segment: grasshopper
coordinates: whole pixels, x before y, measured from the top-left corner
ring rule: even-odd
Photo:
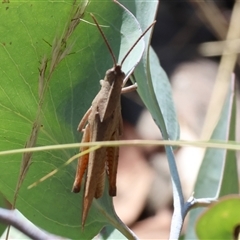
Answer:
[[[120,64],[118,64],[109,44],[95,17],[91,14],[94,21],[108,48],[114,62],[114,66],[106,72],[104,79],[100,81],[101,89],[94,99],[91,106],[83,117],[78,126],[78,131],[83,131],[82,143],[87,142],[102,141],[119,140],[123,130],[120,99],[121,93],[127,92],[130,90],[136,89],[136,84],[129,87],[123,87],[128,79],[130,74],[126,77],[125,73],[121,69],[122,65],[126,58],[132,50],[149,29],[156,23],[154,21],[137,40],[127,53]],[[104,192],[105,174],[107,174],[109,185],[109,196],[116,196],[116,180],[118,161],[119,151],[119,147],[103,147],[82,156],[78,159],[78,163],[75,180],[73,186],[72,191],[76,193],[80,191],[82,181],[86,171],[86,176],[84,185],[82,220],[82,227],[84,227],[85,223],[93,198],[100,198]],[[79,151],[84,151],[88,149],[88,147],[81,147]]]

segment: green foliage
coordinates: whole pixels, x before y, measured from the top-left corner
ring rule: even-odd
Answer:
[[[11,2],[5,1],[0,6],[0,58],[1,62],[0,69],[0,151],[29,147],[78,142],[82,137],[76,130],[79,121],[91,104],[94,97],[100,88],[99,81],[113,64],[112,59],[98,30],[93,24],[89,13],[93,13],[103,30],[119,63],[141,33],[154,21],[158,2],[154,1],[123,1],[128,11],[112,1],[75,1],[70,1],[19,1]],[[52,151],[0,156],[0,191],[9,202],[14,203],[16,198],[16,208],[35,224],[52,233],[74,239],[84,238],[91,239],[106,225],[100,239],[116,238],[135,238],[132,234],[116,215],[106,187],[102,198],[93,202],[84,230],[81,230],[82,193],[76,194],[70,193],[75,173],[75,164],[68,165],[52,177],[29,190],[28,186],[55,169],[61,166],[79,150],[62,149],[57,151]],[[137,45],[123,64],[123,69],[126,73],[138,64],[134,73],[134,77],[138,84],[138,92],[160,129],[164,139],[178,140],[179,129],[173,104],[169,81],[154,52],[150,47],[151,31]],[[218,197],[238,192],[238,181],[235,152],[223,149],[207,149],[195,187],[195,198]],[[239,207],[239,198],[232,198],[215,205],[201,217],[197,226],[197,234],[201,239],[216,236],[220,238],[231,238],[234,227],[238,222],[238,217],[233,210]],[[236,104],[234,94],[234,86],[230,86],[229,93],[219,121],[212,136],[212,140],[235,141],[235,126]],[[196,239],[194,228],[202,209],[191,210],[189,226],[184,239]],[[222,226],[215,216],[221,215],[224,208],[230,217],[226,218],[226,230],[214,226]],[[168,159],[174,163],[174,157],[171,147],[166,147]],[[202,231],[212,227],[217,233]],[[173,176],[175,169],[171,167]],[[18,179],[21,171],[21,181]]]
[[[227,197],[220,198],[218,203],[214,204],[211,208],[207,209],[200,217],[197,222],[196,228],[196,232],[199,239],[239,239],[240,219],[239,211],[240,207],[240,199],[238,195],[230,195]]]
[[[237,165],[235,152],[230,150],[222,149],[213,149],[209,148],[211,149],[207,149],[198,175],[194,190],[194,197],[199,198],[217,198],[224,195],[238,193],[239,191],[238,180]],[[223,140],[221,141],[235,140],[235,132],[236,126],[235,122],[236,116],[236,102],[234,85],[233,81],[229,86],[229,91],[224,107],[222,111],[221,116],[211,138],[213,140]],[[190,211],[190,216],[188,227],[185,239],[197,239],[194,231],[197,218],[203,210],[202,208],[197,208]],[[212,225],[213,229],[217,226]],[[225,239],[224,237],[221,239]]]
[[[101,232],[97,238],[99,240],[114,239],[125,239],[123,234],[121,234],[118,230],[113,228],[114,227],[107,225],[109,226],[104,227],[104,228]]]
[[[0,31],[1,35],[0,52],[1,59],[0,74],[1,83],[0,92],[0,129],[0,151],[28,147],[77,142],[81,136],[75,131],[80,119],[88,108],[99,89],[99,80],[103,78],[107,69],[111,68],[113,64],[111,57],[96,27],[87,22],[93,22],[89,13],[93,13],[101,25],[103,30],[116,57],[119,62],[141,34],[139,23],[131,13],[112,1],[93,1],[89,4],[85,1],[72,1],[67,2],[51,1],[19,1],[3,3],[0,7]],[[33,223],[50,232],[70,238],[85,238],[89,239],[96,235],[103,226],[110,224],[119,229],[125,236],[129,236],[127,229],[116,216],[112,204],[112,200],[105,190],[104,197],[93,203],[84,231],[80,230],[80,222],[82,194],[77,195],[71,193],[75,166],[69,165],[48,180],[29,190],[28,186],[61,165],[78,151],[63,149],[59,151],[50,151],[20,155],[8,155],[0,158],[0,190],[9,201],[14,204],[16,194],[16,207]],[[155,15],[157,3],[134,1],[127,2],[136,16]],[[123,69],[126,73],[140,61],[144,44],[142,39],[124,62]],[[153,19],[146,21],[146,19],[140,24],[144,28],[149,25]],[[150,32],[144,39],[148,47]],[[143,85],[144,79],[139,79],[139,85]],[[21,181],[19,181],[20,167],[21,171]],[[164,107],[173,108],[173,104]],[[161,69],[157,61],[156,66]],[[83,17],[85,21],[78,20]],[[25,168],[21,167],[24,162]]]
[[[161,131],[163,138],[169,140],[167,139],[175,140],[179,138],[179,127],[173,102],[171,88],[169,80],[164,70],[160,66],[159,60],[156,54],[150,46],[150,39],[151,32],[148,32],[145,38],[146,45],[148,46],[145,50],[141,61],[136,68],[134,72],[134,75],[138,83],[138,92],[141,98],[150,112],[153,118]],[[155,10],[159,2],[151,2],[151,4],[147,1],[139,1],[137,5],[133,6],[129,0],[128,2],[128,8],[136,17],[141,25],[142,29],[146,29],[154,20],[156,11]],[[148,12],[152,14],[148,14]]]

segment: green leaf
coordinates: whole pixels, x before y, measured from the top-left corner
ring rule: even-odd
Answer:
[[[163,137],[166,141],[168,139],[175,140],[179,138],[179,127],[176,115],[176,113],[172,98],[171,87],[169,81],[165,72],[161,67],[157,56],[151,47],[149,50],[149,55],[145,52],[143,57],[140,63],[134,72],[134,75],[138,83],[138,91],[140,96],[150,112],[155,122],[158,126],[161,131]]]
[[[229,150],[223,149],[207,149],[201,166],[199,172],[195,186],[194,191],[194,198],[207,198],[223,196],[229,194],[238,193],[238,179],[236,163],[236,157],[234,152]],[[228,95],[218,123],[211,137],[212,140],[221,140],[226,141],[231,140],[235,140],[235,134],[236,102],[235,95],[234,82],[232,81],[229,87]],[[189,223],[186,235],[186,239],[197,239],[194,231],[194,227],[197,218],[204,209],[201,208],[191,210],[190,215]]]
[[[196,228],[196,232],[199,239],[239,239],[238,237],[240,225],[240,217],[239,213],[240,205],[240,197],[237,195],[230,195],[230,196],[222,198],[220,201],[213,205],[203,213],[200,217],[197,222]]]
[[[119,239],[125,239],[124,235],[119,232],[119,231],[115,229],[111,226],[107,225],[109,226],[104,227],[99,235],[96,239],[101,240],[101,239],[104,240],[108,239],[109,240],[114,239],[112,240]]]
[[[150,47],[150,57],[149,62],[150,70],[152,81],[154,91],[160,111],[157,109],[156,104],[152,106],[155,108],[151,111],[155,114],[159,112],[155,118],[158,125],[162,132],[163,136],[169,137],[170,140],[177,140],[179,137],[179,132],[180,132],[174,104],[173,102],[171,86],[168,78],[165,72],[160,65],[158,58],[155,52]],[[164,122],[166,126],[166,130],[164,130]],[[162,118],[160,116],[162,112]]]
[[[138,92],[141,98],[146,106],[150,112],[154,120],[158,126],[161,130],[164,139],[168,139],[175,140],[179,138],[179,126],[173,101],[172,96],[171,86],[168,78],[166,74],[160,65],[159,60],[156,54],[153,49],[149,47],[150,43],[150,39],[151,31],[146,34],[145,39],[146,44],[148,47],[145,51],[142,59],[139,65],[135,68],[134,75],[138,84]],[[136,6],[130,2],[127,2],[129,8],[137,18],[143,30],[147,28],[155,19],[156,11],[159,2],[151,2],[151,4],[147,1],[142,1],[140,0]],[[151,15],[147,14],[151,11]]]
[[[96,27],[82,21],[74,29],[74,25],[78,20],[75,13],[79,11],[80,2],[72,0],[65,2],[53,1],[49,2],[39,1],[19,1],[0,4],[0,31],[1,35],[0,50],[0,57],[1,61],[0,72],[1,85],[0,90],[0,142],[0,150],[23,148],[27,143],[33,146],[36,140],[36,146],[76,142],[80,140],[80,135],[76,130],[79,121],[91,104],[94,97],[100,88],[99,80],[103,78],[107,69],[111,68],[113,64],[112,59],[99,32]],[[28,172],[23,174],[24,180],[17,198],[16,207],[29,219],[35,224],[50,232],[70,238],[84,238],[89,239],[96,235],[103,226],[110,223],[127,235],[127,231],[115,214],[111,199],[106,192],[103,198],[94,202],[89,214],[84,231],[80,227],[80,219],[82,204],[82,194],[74,194],[70,192],[75,174],[73,165],[68,166],[46,181],[27,191],[28,186],[61,165],[79,150],[61,150],[35,153],[29,157],[30,165]],[[86,8],[84,20],[92,22],[89,13],[93,13],[100,24],[106,26],[102,28],[119,62],[141,34],[140,26],[133,15],[123,9],[117,4],[111,1],[92,1]],[[0,190],[10,202],[14,202],[14,195],[18,179],[22,156],[18,155],[7,155],[0,158]],[[131,53],[125,62],[123,68],[126,72],[136,65],[140,58],[144,46],[142,40]],[[87,2],[82,2],[83,6],[87,6]],[[58,58],[62,58],[59,63]]]

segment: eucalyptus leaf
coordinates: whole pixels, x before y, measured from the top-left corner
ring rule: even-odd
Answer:
[[[117,230],[112,227],[113,226],[107,225],[109,226],[105,226],[100,233],[96,238],[93,239],[98,240],[104,240],[108,239],[109,240],[114,239],[112,240],[117,239],[126,239],[122,233]]]
[[[197,222],[196,229],[197,235],[199,240],[208,239],[239,239],[240,218],[239,214],[240,204],[240,199],[238,195],[230,195],[227,197],[223,197],[216,203],[211,207],[205,211],[199,218]]]
[[[145,35],[145,42],[147,46],[144,53],[143,57],[139,65],[135,68],[134,75],[136,80],[138,84],[138,92],[142,100],[150,112],[155,122],[161,131],[164,139],[168,139],[175,140],[179,138],[179,125],[177,119],[175,107],[173,102],[172,95],[171,86],[168,78],[164,70],[160,65],[159,59],[154,51],[150,46],[150,42],[151,30]],[[158,2],[154,1],[149,4],[149,2],[141,0],[134,4],[130,1],[125,3],[138,20],[143,30],[147,28],[155,19],[156,15],[156,10],[158,6]],[[147,14],[151,11],[151,15]]]
[[[1,36],[0,59],[1,63],[0,70],[1,85],[0,90],[0,150],[23,148],[26,144],[41,146],[74,142],[79,141],[81,137],[76,130],[79,121],[91,104],[94,97],[100,88],[99,80],[103,78],[106,71],[113,66],[113,61],[97,28],[87,22],[93,22],[89,13],[93,13],[102,28],[116,57],[119,62],[141,34],[140,26],[132,14],[111,1],[94,1],[90,2],[73,0],[65,2],[53,1],[49,2],[43,1],[18,1],[0,4],[0,30]],[[31,184],[58,167],[79,151],[63,150],[57,151],[50,151],[35,153],[29,156],[29,169],[23,173],[23,182],[17,195],[16,208],[35,224],[50,232],[70,238],[82,238],[89,239],[98,233],[100,229],[108,223],[112,223],[126,234],[124,227],[117,217],[114,211],[111,199],[106,192],[103,198],[93,203],[84,231],[81,231],[81,223],[82,193],[76,195],[70,192],[74,177],[75,166],[69,165],[46,181],[29,190],[26,188]],[[8,155],[0,157],[0,190],[10,202],[14,202],[14,195],[19,176],[22,157],[19,153],[18,155]],[[141,40],[124,63],[123,69],[127,72],[141,59],[144,44]],[[77,17],[85,18],[83,22]]]
[[[238,193],[238,181],[236,163],[236,158],[235,153],[230,150],[222,149],[212,149],[210,148],[206,150],[204,158],[200,168],[194,190],[194,198],[217,198],[223,194],[225,195],[227,194]],[[234,81],[229,84],[229,89],[228,93],[220,118],[216,127],[211,137],[212,140],[221,140],[223,141],[234,140],[235,135],[235,131],[236,105]],[[194,226],[198,217],[203,210],[203,208],[198,208],[190,211],[190,217],[185,239],[197,239],[194,229]]]

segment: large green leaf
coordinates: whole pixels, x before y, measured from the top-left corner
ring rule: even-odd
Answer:
[[[175,109],[173,101],[172,96],[171,86],[168,78],[165,72],[160,65],[158,57],[154,51],[150,46],[150,35],[153,34],[149,31],[145,37],[146,45],[149,47],[145,49],[143,57],[141,61],[134,72],[135,77],[138,83],[138,92],[141,98],[146,106],[150,112],[154,120],[158,126],[162,133],[164,139],[168,139],[175,140],[179,138],[179,127],[178,123]],[[131,2],[126,2],[126,4],[131,11],[137,18],[141,25],[142,29],[145,29],[154,21],[156,13],[156,9],[158,5],[158,1],[153,1],[150,6],[149,1],[145,1],[139,0],[136,5]],[[148,14],[148,9],[151,8],[151,15]]]
[[[51,1],[18,1],[0,4],[0,33],[1,38],[0,57],[1,64],[0,69],[0,150],[23,148],[27,142],[31,145],[41,146],[55,144],[77,142],[81,136],[75,131],[79,121],[90,105],[92,100],[99,89],[99,80],[103,78],[107,69],[111,68],[113,64],[111,57],[96,27],[82,21],[74,28],[74,24],[79,19],[75,17],[79,6],[79,1],[72,0],[67,2]],[[105,193],[102,199],[95,201],[90,211],[84,231],[80,230],[80,219],[82,194],[71,194],[75,165],[68,166],[48,180],[27,191],[27,186],[61,165],[77,151],[67,150],[62,149],[61,151],[52,151],[33,153],[32,162],[18,194],[16,206],[21,212],[35,224],[53,233],[72,238],[92,238],[105,224],[110,223],[124,232],[124,227],[119,224],[113,208],[111,198]],[[103,29],[116,57],[121,60],[131,46],[140,35],[141,31],[137,21],[131,14],[112,1],[92,1],[86,8],[84,19],[91,22],[90,12],[94,14],[101,25],[106,25]],[[0,190],[10,202],[13,202],[14,194],[18,180],[22,156],[17,154],[0,157]],[[140,42],[126,60],[123,67],[124,71],[128,71],[140,60],[144,42]],[[46,93],[42,94],[44,84],[46,88]],[[59,53],[63,59],[58,61]],[[42,102],[38,99],[42,95]],[[84,7],[87,2],[83,2]],[[67,36],[72,32],[71,36]]]
[[[219,202],[215,203],[212,207],[206,210],[200,217],[197,222],[196,229],[197,234],[200,239],[234,239],[239,239],[240,217],[239,213],[240,205],[240,199],[238,195],[230,195],[230,196],[222,198]]]
[[[207,149],[201,166],[199,172],[195,186],[194,191],[194,196],[197,198],[213,198],[217,198],[221,196],[229,194],[238,193],[238,179],[236,163],[236,159],[235,152],[229,150],[223,149]],[[236,101],[234,91],[235,91],[233,82],[230,83],[228,95],[218,123],[211,137],[212,140],[221,140],[226,141],[231,140],[235,140],[235,131],[236,105]],[[191,210],[189,222],[187,231],[185,239],[196,239],[194,228],[197,218],[204,209],[201,208]]]
[[[117,239],[125,239],[124,235],[120,234],[122,233],[120,232],[112,227],[113,226],[107,226],[103,228],[101,232],[97,238],[97,240],[104,240],[108,239],[109,240],[114,239],[112,240]]]

